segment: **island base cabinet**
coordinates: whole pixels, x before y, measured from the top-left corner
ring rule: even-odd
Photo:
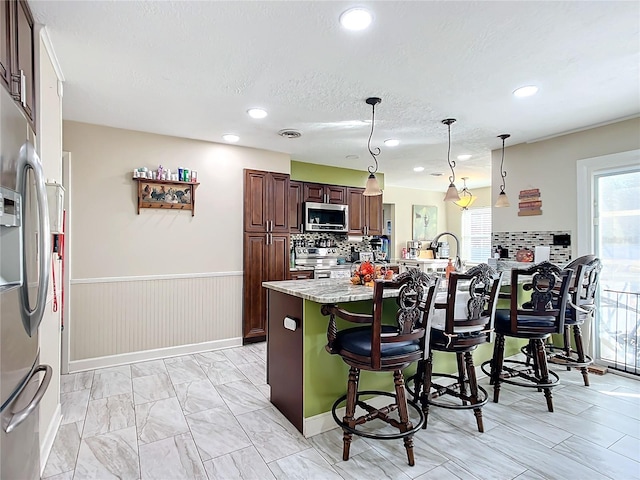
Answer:
[[[268,331],[267,354],[267,382],[270,386],[271,396],[270,401],[299,431],[303,432],[303,336],[302,320],[303,316],[303,300],[280,292],[268,290]],[[295,325],[295,331],[285,327],[285,317],[289,326]]]

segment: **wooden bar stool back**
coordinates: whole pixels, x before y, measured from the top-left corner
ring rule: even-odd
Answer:
[[[327,335],[328,341],[326,348],[329,353],[339,355],[349,367],[347,393],[336,400],[332,408],[333,418],[343,430],[343,460],[349,460],[349,452],[353,434],[370,438],[386,440],[403,438],[409,465],[414,466],[413,442],[412,436],[423,425],[424,417],[420,408],[412,401],[407,399],[402,370],[413,363],[426,358],[430,317],[439,280],[416,269],[410,269],[393,280],[376,280],[373,289],[373,309],[371,314],[351,313],[335,305],[323,305],[321,312],[330,317]],[[360,370],[380,372],[393,372],[394,384],[394,393],[379,391],[358,391]],[[397,290],[395,321],[393,325],[383,324],[383,296],[390,290]],[[366,423],[379,420],[396,428],[399,432],[387,433],[378,430],[360,428]],[[392,403],[381,408],[375,408],[363,399],[373,396],[392,396]],[[336,317],[362,326],[337,331]],[[414,426],[409,419],[409,405],[420,417]],[[336,411],[346,399],[346,409],[343,419],[339,418]],[[356,406],[364,410],[362,415],[356,417]]]
[[[494,402],[498,403],[502,383],[543,390],[546,398],[548,410],[553,413],[553,406],[551,388],[557,385],[559,381],[557,374],[549,371],[545,349],[545,342],[550,335],[564,332],[564,321],[569,298],[569,286],[573,274],[573,270],[562,270],[549,262],[543,262],[526,269],[515,269],[511,271],[511,290],[510,309],[496,309],[495,328],[496,336],[492,360],[482,363],[482,370],[490,376],[490,381],[494,388]],[[533,365],[521,361],[504,359],[505,337],[528,339],[533,351]],[[530,299],[523,299],[523,292],[531,292]],[[524,284],[524,289],[517,288],[518,284]]]
[[[481,407],[487,402],[487,391],[478,385],[472,355],[477,346],[492,341],[496,302],[503,273],[497,273],[486,264],[481,264],[464,273],[450,273],[445,302],[437,300],[431,327],[430,350],[426,362],[422,362],[415,378],[415,398],[420,400],[425,416],[425,423],[423,428],[427,428],[429,405],[449,409],[474,409],[478,431],[484,431]],[[456,353],[458,371],[456,375],[433,372],[433,351]]]

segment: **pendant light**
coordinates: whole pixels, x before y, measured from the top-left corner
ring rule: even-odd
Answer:
[[[460,200],[459,194],[455,186],[455,171],[454,173],[455,161],[450,161],[451,139],[451,125],[457,120],[452,118],[442,120],[442,123],[448,126],[448,147],[447,160],[450,168],[453,174],[449,177],[450,183],[444,198],[444,202],[451,201],[455,202]]]
[[[462,210],[467,210],[475,201],[477,197],[473,196],[472,194],[468,189],[466,185],[466,180],[470,177],[462,177],[464,184],[463,189],[459,192],[460,200],[453,203],[462,208]]]
[[[378,169],[377,157],[381,151],[378,147],[372,150],[371,145],[371,139],[373,134],[375,121],[375,106],[381,103],[381,98],[375,97],[370,97],[366,99],[366,103],[372,106],[372,119],[371,130],[367,146],[370,153],[374,161],[374,166],[369,166],[368,169],[369,174],[363,194],[365,196],[373,196],[382,195],[382,191],[376,178],[375,175]]]
[[[498,196],[497,200],[494,206],[499,208],[502,207],[509,207],[510,205],[508,198],[505,192],[505,178],[507,174],[503,168],[504,162],[505,144],[505,140],[510,137],[510,134],[502,134],[497,137],[502,139],[502,153],[500,169],[500,173],[502,180],[502,184],[500,187],[500,192]]]

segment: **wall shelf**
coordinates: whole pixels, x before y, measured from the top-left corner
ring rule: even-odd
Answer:
[[[200,183],[196,182],[188,182],[157,180],[145,178],[135,177],[132,180],[137,181],[138,187],[138,202],[137,213],[140,214],[140,208],[146,208],[172,210],[190,210],[193,217],[195,210],[195,192]]]

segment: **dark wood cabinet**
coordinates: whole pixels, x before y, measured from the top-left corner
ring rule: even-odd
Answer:
[[[11,57],[12,64],[11,75],[11,79],[12,89],[16,99],[18,100],[29,119],[34,123],[35,121],[35,72],[34,25],[34,21],[26,0],[20,0],[15,3],[15,31],[13,34],[13,39],[16,45],[11,49],[16,55]]]
[[[289,174],[251,170],[245,169],[244,194],[244,232],[289,233]]]
[[[0,4],[0,82],[20,105],[35,129],[35,105],[36,101],[35,74],[34,20],[26,0],[3,0]]]
[[[289,206],[290,184],[288,174],[251,170],[246,169],[244,183],[244,208],[243,283],[244,287],[243,310],[243,342],[247,343],[265,340],[267,332],[266,311],[267,313],[266,291],[262,286],[262,282],[289,279]]]
[[[10,75],[10,47],[11,43],[10,38],[10,3],[6,1],[2,1],[0,4],[0,77],[5,88],[9,89]]]
[[[346,187],[342,186],[322,184],[318,184],[305,182],[304,185],[303,201],[306,202],[326,203],[337,204],[346,204]]]
[[[289,188],[289,210],[290,214],[289,219],[290,233],[295,234],[303,233],[304,229],[303,222],[304,222],[303,211],[303,182],[297,181],[290,181]]]
[[[383,235],[383,213],[382,196],[363,196],[364,189],[356,187],[347,187],[347,203],[349,210],[348,233],[358,235]]]

